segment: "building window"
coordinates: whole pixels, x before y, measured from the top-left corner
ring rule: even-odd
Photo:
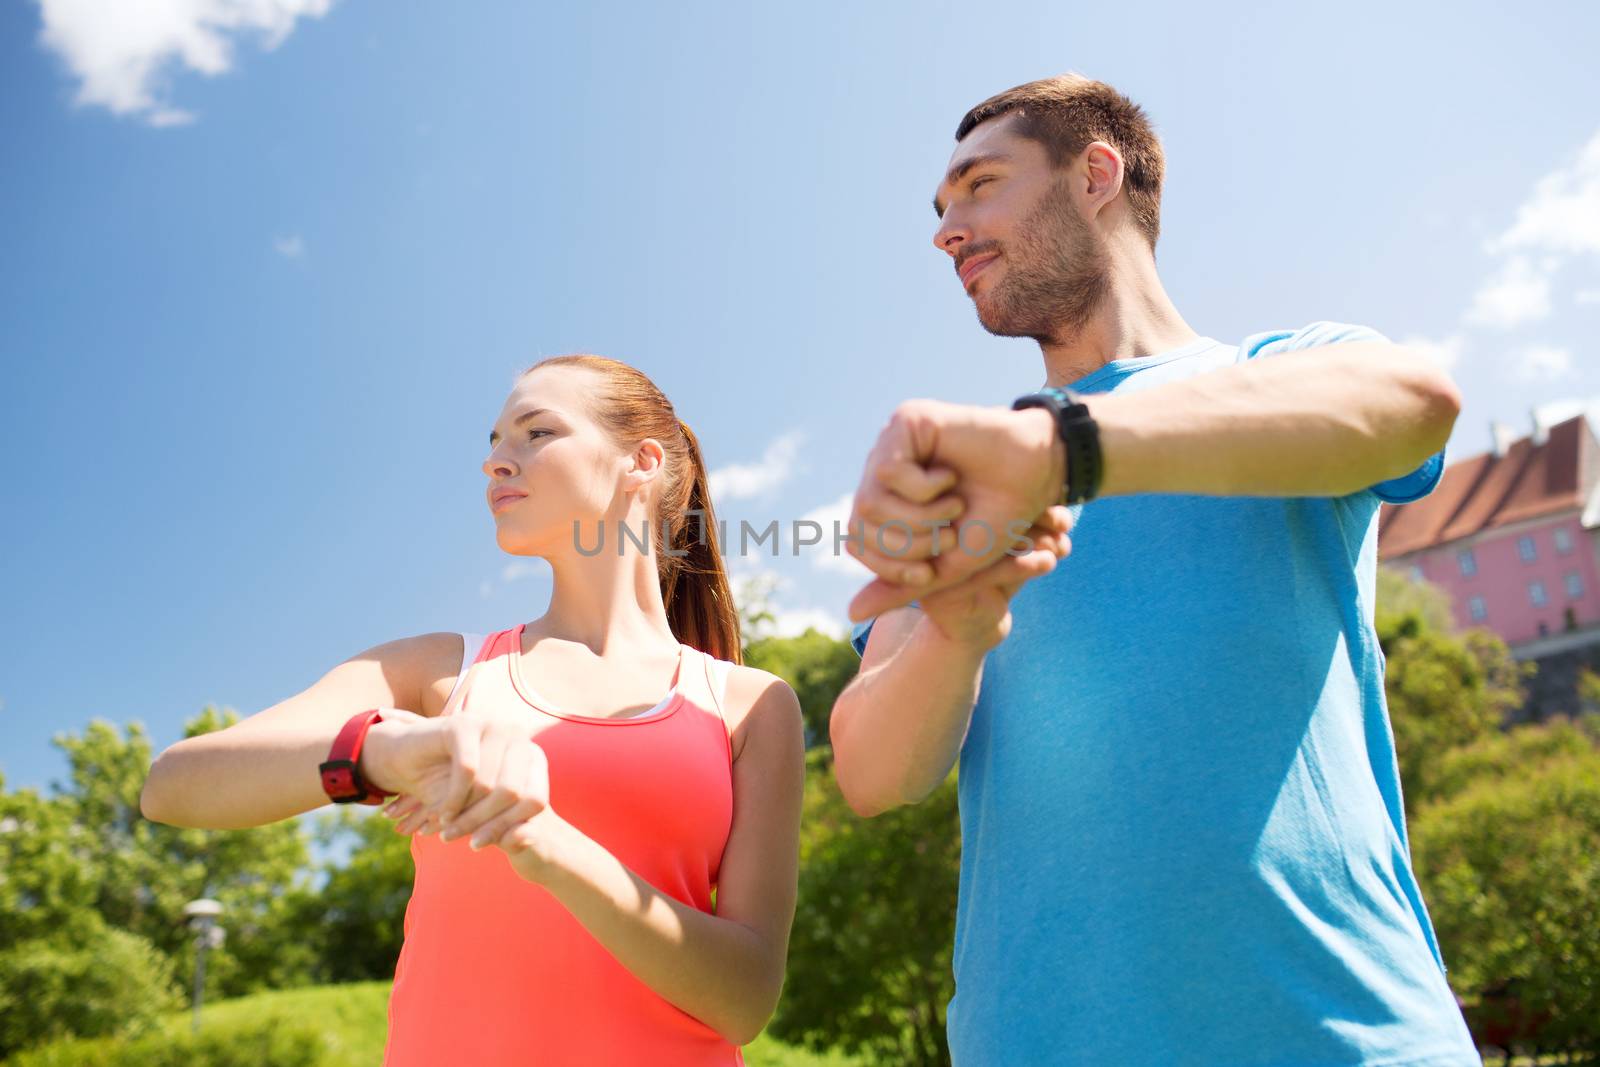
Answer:
[[[1543,582],[1537,580],[1529,583],[1528,590],[1531,604],[1536,607],[1542,607],[1546,605],[1547,601],[1547,593]]]
[[[1486,608],[1484,600],[1481,596],[1472,596],[1469,600],[1470,617],[1475,621],[1483,621],[1486,617]]]
[[[1581,575],[1577,572],[1569,572],[1565,577],[1565,590],[1569,599],[1580,599],[1583,595],[1583,584]]]
[[[1556,527],[1553,532],[1553,539],[1557,553],[1564,555],[1572,552],[1573,542],[1570,529],[1563,527]]]
[[[1529,535],[1525,535],[1518,538],[1517,547],[1519,556],[1523,562],[1533,562],[1536,558],[1536,549],[1533,537]]]
[[[1549,627],[1547,623],[1541,620],[1538,624],[1538,636],[1542,638],[1549,636]]]
[[[1477,572],[1475,557],[1472,549],[1466,548],[1459,551],[1457,555],[1461,574],[1465,577],[1473,577]]]

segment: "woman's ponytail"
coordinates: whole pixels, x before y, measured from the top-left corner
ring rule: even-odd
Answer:
[[[677,422],[687,447],[689,463],[689,490],[685,511],[663,529],[672,552],[662,553],[660,573],[662,598],[670,625],[680,641],[720,659],[742,663],[739,617],[720,551],[717,524],[710,499],[708,478],[698,441],[686,423]]]

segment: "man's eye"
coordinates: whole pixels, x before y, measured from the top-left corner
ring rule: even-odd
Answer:
[[[994,180],[993,176],[983,176],[973,180],[969,186],[969,190],[976,190],[980,185]]]

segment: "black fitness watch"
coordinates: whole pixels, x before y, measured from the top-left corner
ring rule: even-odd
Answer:
[[[1040,407],[1050,411],[1056,422],[1058,433],[1065,446],[1066,460],[1066,474],[1061,504],[1075,504],[1093,499],[1099,491],[1103,472],[1103,465],[1098,426],[1081,396],[1057,387],[1048,387],[1038,392],[1020,397],[1013,403],[1012,410]]]

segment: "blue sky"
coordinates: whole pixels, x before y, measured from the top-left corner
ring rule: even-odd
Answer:
[[[191,0],[38,0],[0,6],[0,361],[0,766],[9,786],[46,784],[65,768],[49,738],[98,717],[145,722],[159,747],[208,702],[253,713],[303,689],[338,661],[386,639],[440,629],[489,631],[539,616],[549,593],[544,571],[501,554],[482,497],[484,439],[516,372],[542,355],[585,349],[632,360],[655,378],[703,440],[726,517],[785,521],[838,508],[893,403],[913,395],[1000,404],[1042,380],[1036,348],[986,336],[931,238],[930,196],[962,111],[992,91],[1070,68],[1110,81],[1148,108],[1169,156],[1159,266],[1191,326],[1219,340],[1322,318],[1365,323],[1449,361],[1468,400],[1451,449],[1459,456],[1485,447],[1491,417],[1526,430],[1533,407],[1564,413],[1600,398],[1591,342],[1600,323],[1599,8],[1591,4],[1342,4],[1315,15],[1299,5],[1059,4],[652,5]],[[786,625],[841,621],[855,576],[818,554],[737,562],[742,573],[769,572]]]

